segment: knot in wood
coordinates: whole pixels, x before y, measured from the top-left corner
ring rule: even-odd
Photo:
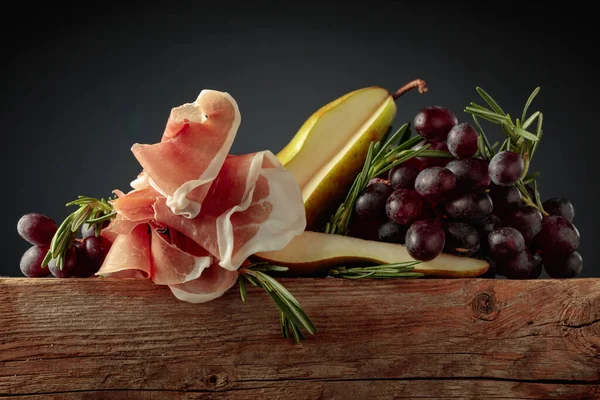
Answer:
[[[472,303],[472,307],[473,311],[475,317],[482,320],[489,321],[495,320],[498,316],[499,312],[499,308],[495,297],[493,293],[484,293],[477,294]]]
[[[227,386],[229,382],[229,378],[227,374],[223,373],[213,373],[205,376],[203,380],[207,388],[212,389],[219,389],[223,388]]]

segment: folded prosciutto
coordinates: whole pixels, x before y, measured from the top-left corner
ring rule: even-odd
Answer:
[[[219,172],[232,144],[241,120],[237,104],[229,94],[210,90],[203,90],[195,101],[172,109],[161,142],[154,144],[133,144],[132,152],[143,168],[145,175],[137,179],[147,178],[149,183],[167,199],[167,204],[174,214],[181,215],[191,218],[197,216],[211,184]]]
[[[134,145],[131,150],[142,166],[142,172],[132,183],[133,190],[127,193],[116,190],[117,198],[111,202],[117,214],[102,234],[114,242],[97,275],[102,276],[147,278],[160,285],[168,285],[177,299],[196,303],[208,301],[220,296],[236,283],[237,271],[250,255],[259,252],[279,250],[304,231],[306,220],[301,191],[293,177],[270,151],[239,155],[228,154],[240,122],[239,111],[233,98],[226,93],[204,89],[196,101],[173,109],[160,142],[149,145]]]

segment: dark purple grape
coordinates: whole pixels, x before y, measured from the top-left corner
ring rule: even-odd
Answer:
[[[488,237],[489,250],[492,256],[497,259],[510,259],[515,257],[525,249],[525,240],[522,234],[517,229],[510,227],[501,227],[490,233]]]
[[[42,267],[43,261],[49,249],[48,245],[43,246],[31,246],[22,256],[20,262],[20,269],[23,275],[31,278],[42,277],[46,277],[50,275],[50,270],[46,267]]]
[[[358,216],[365,217],[376,218],[385,216],[385,209],[386,201],[393,191],[393,189],[388,185],[382,182],[376,182],[367,186],[365,189],[357,198],[355,205],[355,211]]]
[[[521,203],[522,197],[521,193],[514,185],[508,186],[499,186],[491,183],[489,194],[492,199],[494,208],[494,213],[501,215],[517,209]]]
[[[423,261],[428,261],[437,257],[443,250],[445,243],[445,233],[441,223],[433,219],[424,219],[413,223],[409,228],[406,235],[406,248],[410,256],[416,260]]]
[[[376,218],[362,217],[355,215],[350,220],[348,236],[349,236],[366,240],[379,241],[378,232],[380,226],[385,220],[382,218]]]
[[[394,191],[387,200],[385,210],[388,218],[397,224],[406,225],[410,224],[421,216],[423,211],[423,206],[422,199],[416,191],[409,189],[402,189],[402,188]]]
[[[447,165],[452,159],[451,157],[416,157],[414,158],[420,161],[423,169],[434,166],[439,166],[443,167]],[[426,145],[429,145],[428,150],[444,151],[450,154],[446,142],[433,142],[423,141],[412,147],[413,150],[417,150],[421,148]]]
[[[76,245],[77,253],[77,267],[73,272],[73,276],[83,278],[93,276],[100,268],[112,244],[109,240],[102,236],[97,237],[94,235],[87,237]]]
[[[575,215],[575,211],[573,205],[568,199],[561,197],[549,199],[542,204],[543,208],[548,214],[561,216],[568,220],[568,221],[572,223],[574,219]]]
[[[416,178],[415,183],[415,190],[428,201],[437,201],[441,199],[455,188],[456,184],[456,179],[453,173],[445,167],[429,167],[420,172]]]
[[[422,171],[423,167],[421,161],[416,158],[412,158],[389,170],[389,182],[393,189],[404,188],[409,188],[413,190],[416,176]]]
[[[490,185],[490,178],[488,172],[488,162],[482,159],[474,158],[468,158],[464,159],[452,160],[445,166],[454,173],[457,183],[457,188],[463,192],[474,191],[481,189],[486,188]]]
[[[437,106],[432,106],[421,109],[414,119],[414,128],[419,135],[430,141],[445,141],[449,132],[458,122],[456,115],[451,111],[443,107]]]
[[[496,185],[505,186],[513,185],[521,178],[524,171],[524,161],[520,155],[511,151],[503,151],[498,153],[490,160],[489,167],[489,172],[490,178]]]
[[[77,267],[77,260],[76,249],[73,245],[72,247],[66,250],[63,265],[61,270],[57,264],[57,260],[53,259],[48,263],[48,267],[53,276],[60,278],[68,278],[72,276],[74,272]]]
[[[447,216],[453,220],[474,224],[481,222],[492,214],[493,206],[492,200],[488,194],[484,192],[461,194],[453,197],[444,203],[444,211]]]
[[[541,230],[543,215],[535,208],[531,206],[520,206],[518,209],[511,212],[502,217],[502,225],[512,227],[520,231],[524,238],[526,245],[529,245],[535,236]]]
[[[530,276],[533,268],[531,258],[529,251],[526,249],[514,256],[515,257],[495,261],[498,274],[504,276],[508,279],[528,279]]]
[[[447,225],[445,232],[445,244],[444,251],[447,253],[464,256],[471,256],[479,250],[480,246],[480,240],[478,231],[472,226],[468,224],[460,222],[452,222]]]
[[[532,270],[530,274],[529,279],[536,279],[540,277],[543,269],[543,265],[542,258],[538,253],[529,253],[531,254],[531,258]]]
[[[29,213],[22,216],[17,223],[17,230],[20,236],[31,244],[40,246],[49,245],[58,228],[56,222],[47,216],[39,213]]]
[[[533,238],[533,245],[536,249],[541,251],[543,258],[562,257],[573,252],[578,248],[580,241],[580,235],[575,226],[564,217],[551,215],[545,218],[542,223],[540,232]]]
[[[485,219],[477,224],[477,228],[481,238],[482,238],[482,244],[485,244],[487,247],[488,238],[489,234],[495,230],[501,227],[501,221],[499,217],[495,215],[491,215]]]
[[[392,243],[404,244],[408,227],[407,225],[403,225],[397,224],[392,221],[386,221],[382,224],[381,224],[378,230],[378,237],[379,241],[385,242]]]
[[[461,123],[454,126],[450,131],[446,140],[450,153],[459,158],[469,158],[475,155],[477,151],[478,134],[474,128],[467,123]]]
[[[544,259],[544,268],[550,277],[555,278],[573,278],[581,273],[583,265],[582,257],[579,252],[575,251],[564,257],[551,257],[547,259]]]

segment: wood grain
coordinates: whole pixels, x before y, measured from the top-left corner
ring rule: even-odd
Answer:
[[[318,328],[317,334],[297,345],[280,337],[277,310],[265,293],[250,287],[247,304],[242,303],[235,288],[221,298],[205,304],[190,304],[176,300],[167,288],[140,280],[0,278],[0,398],[47,399],[246,399],[258,398],[325,399],[417,398],[516,399],[560,398],[577,399],[600,399],[600,279],[514,281],[474,279],[383,281],[328,279],[280,279],[296,297]]]

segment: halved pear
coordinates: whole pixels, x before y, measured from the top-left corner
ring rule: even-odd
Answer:
[[[387,264],[414,261],[404,245],[365,240],[347,236],[317,232],[306,231],[294,239],[284,248],[278,251],[266,252],[255,254],[256,259],[274,264],[289,267],[288,276],[313,276],[338,266],[348,266],[354,264]],[[415,266],[413,271],[422,273],[427,277],[450,278],[468,278],[480,276],[489,269],[489,263],[475,258],[461,257],[443,253],[433,260],[419,263]]]
[[[326,222],[343,200],[357,174],[361,170],[371,141],[380,141],[389,129],[396,115],[397,110],[395,100],[403,94],[413,88],[418,88],[421,93],[427,90],[425,82],[417,78],[402,87],[398,91],[391,93],[382,87],[374,86],[353,91],[325,105],[315,112],[301,127],[292,139],[277,155],[282,164],[293,174],[302,191],[306,212],[308,230],[322,230]]]
[[[393,98],[386,89],[379,87],[370,87],[351,92],[326,105],[313,114],[302,126],[293,138],[277,156],[284,166],[292,172],[302,191],[307,215],[307,229],[315,229],[324,225],[324,218],[331,215],[343,199],[352,182],[362,167],[371,141],[380,141],[389,128],[396,114],[396,106]]]

